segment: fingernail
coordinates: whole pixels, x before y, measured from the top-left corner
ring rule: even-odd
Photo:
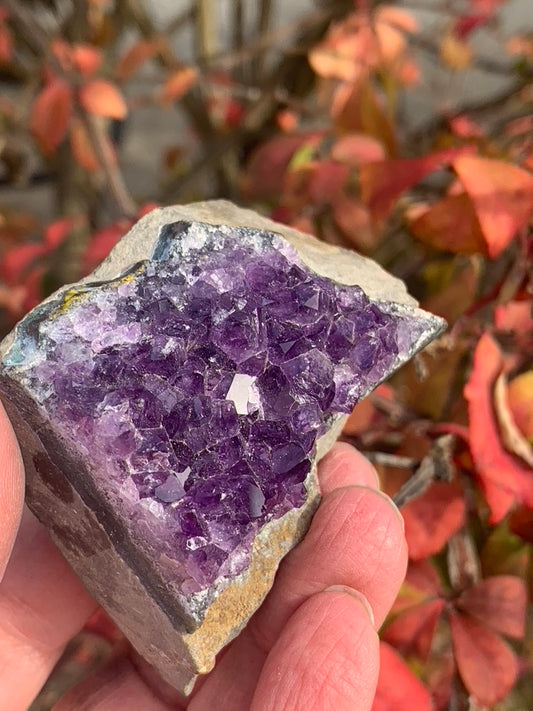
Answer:
[[[325,589],[324,592],[344,593],[348,594],[357,599],[365,611],[373,627],[375,627],[375,618],[371,607],[368,601],[364,595],[358,591],[348,586],[340,585],[334,585]]]
[[[403,533],[405,533],[405,522],[402,514],[400,510],[393,500],[390,496],[386,495],[393,509],[397,515],[401,524]]]

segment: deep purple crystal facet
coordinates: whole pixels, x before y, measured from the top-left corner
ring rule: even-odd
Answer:
[[[409,319],[390,310],[386,304],[372,303],[358,287],[336,286],[305,267],[290,246],[276,234],[233,228],[221,228],[186,222],[166,226],[162,231],[151,259],[111,282],[89,284],[42,307],[20,331],[16,366],[23,382],[60,434],[92,461],[99,487],[127,518],[132,538],[139,538],[161,560],[173,561],[167,572],[186,594],[206,589],[221,576],[234,576],[246,567],[253,539],[266,523],[303,504],[316,439],[325,432],[332,416],[350,412],[357,400],[385,376],[397,360]]]

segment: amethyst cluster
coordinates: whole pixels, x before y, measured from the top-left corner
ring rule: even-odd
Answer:
[[[396,313],[390,304],[371,302],[359,287],[340,286],[305,267],[290,245],[273,233],[178,222],[162,229],[151,260],[139,263],[113,281],[86,284],[39,308],[20,328],[17,347],[4,362],[4,368],[16,368],[23,376],[24,384],[66,441],[86,453],[93,463],[93,475],[110,503],[125,514],[132,540],[142,540],[185,596],[205,590],[221,577],[233,578],[246,568],[255,535],[268,522],[305,503],[305,484],[316,442],[338,414],[350,412],[356,402],[392,370],[408,334],[411,345],[415,327],[408,316]]]

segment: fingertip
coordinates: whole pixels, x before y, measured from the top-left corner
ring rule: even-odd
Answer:
[[[19,447],[11,424],[3,406],[0,401],[0,460],[2,468],[0,475],[0,582],[3,577],[13,546],[19,526],[22,513],[24,498],[24,470]]]
[[[376,688],[379,666],[379,640],[368,612],[368,606],[356,591],[337,586],[313,595],[304,602],[291,617],[267,658],[251,706],[252,711],[298,711],[311,708],[333,708],[339,711],[370,711]]]
[[[351,445],[345,442],[337,442],[318,464],[318,474],[321,490],[325,494],[342,487],[355,485],[368,487],[372,489],[379,489],[379,480],[377,472],[371,463]]]

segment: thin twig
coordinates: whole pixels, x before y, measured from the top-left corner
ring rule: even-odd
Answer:
[[[263,36],[267,34],[271,23],[272,7],[272,0],[261,0],[260,6],[258,12],[257,24],[255,41],[258,43],[262,40]],[[251,66],[251,72],[252,80],[260,85],[264,66],[265,54],[265,50],[261,48],[253,59]]]
[[[400,489],[392,499],[399,508],[403,506],[413,499],[418,497],[424,493],[434,481],[451,481],[453,477],[452,453],[455,443],[455,437],[451,435],[445,435],[436,439],[428,455],[421,461],[420,465],[413,475]]]
[[[368,460],[374,464],[393,467],[401,469],[412,469],[417,465],[418,460],[414,458],[377,451],[362,451],[362,453]]]
[[[110,153],[106,138],[105,130],[103,125],[99,118],[83,111],[79,111],[80,118],[88,134],[105,177],[111,194],[117,206],[123,215],[130,217],[134,217],[137,212],[137,207],[126,186],[122,173],[113,157]]]

